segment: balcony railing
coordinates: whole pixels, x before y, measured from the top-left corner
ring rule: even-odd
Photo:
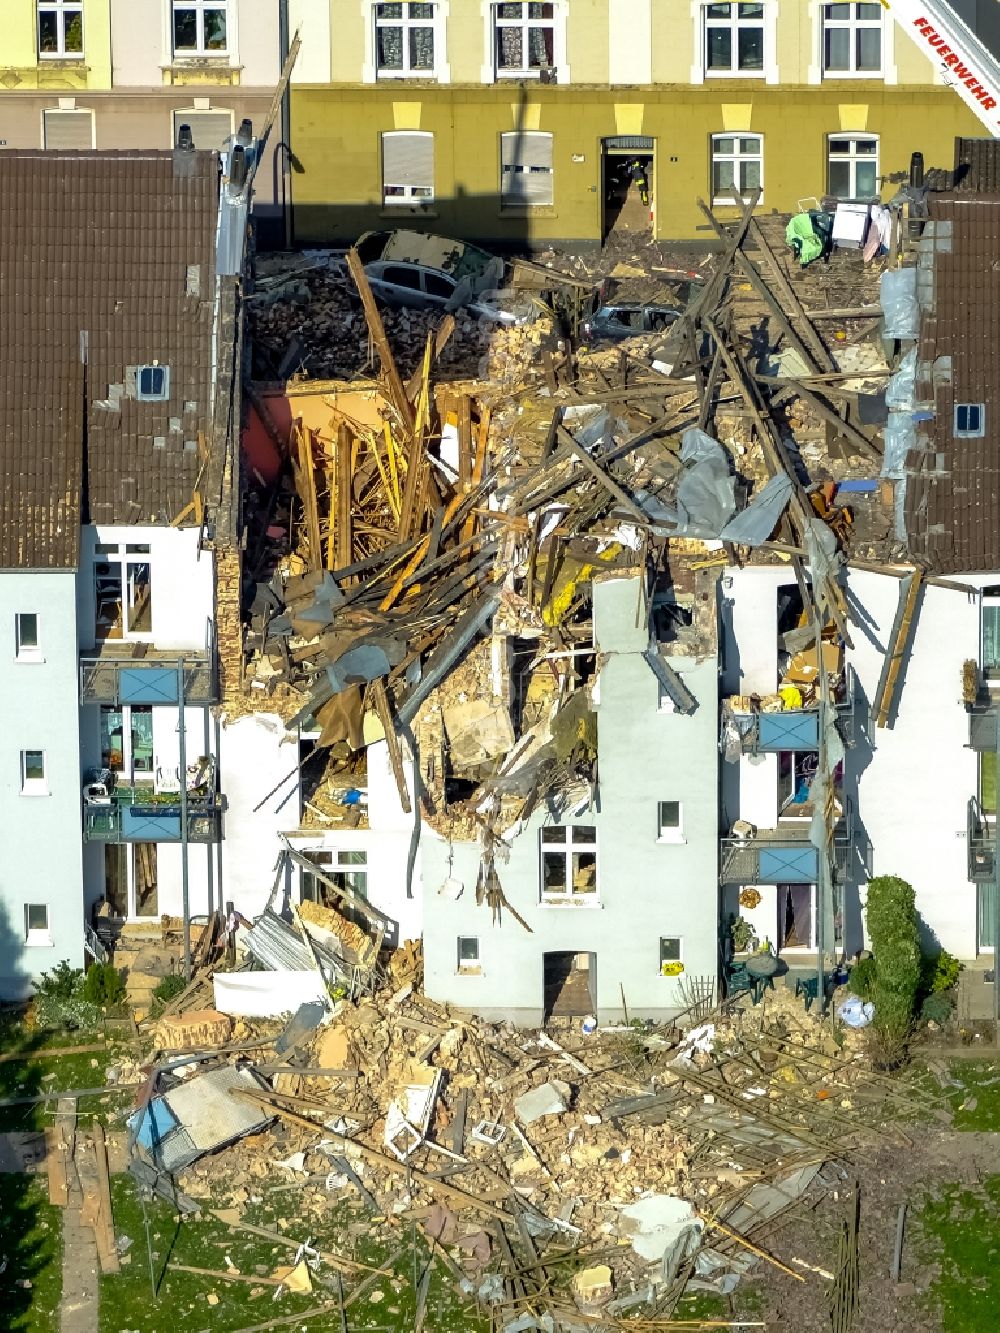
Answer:
[[[973,883],[991,883],[995,881],[996,863],[996,823],[988,821],[977,798],[971,797],[968,804],[967,831],[968,878]]]
[[[217,675],[212,654],[179,653],[174,656],[158,652],[154,658],[146,660],[102,654],[80,656],[80,697],[82,703],[107,705],[117,707],[124,705],[178,705],[180,686],[178,667],[183,657],[183,687],[185,704],[198,706],[218,703]]]
[[[720,840],[720,883],[750,885],[755,884],[814,883],[819,880],[820,852],[809,840],[810,821],[804,821],[801,830],[790,827],[757,830],[753,836],[724,838]],[[856,843],[849,811],[837,826],[832,850],[833,872],[838,881],[846,879],[854,868],[861,868],[862,850]]]
[[[987,703],[978,703],[971,706],[968,711],[969,721],[969,747],[975,752],[993,752],[997,750],[997,706]]]
[[[183,827],[180,797],[147,799],[134,794],[114,796],[105,803],[85,802],[83,818],[84,840],[111,843],[136,842],[181,842]],[[222,839],[222,818],[225,802],[222,796],[204,797],[189,796],[187,804],[187,838],[189,842],[214,843]]]
[[[730,713],[739,730],[743,754],[751,754],[818,750],[820,743],[820,723],[818,705],[795,709],[784,709],[774,712]],[[836,703],[838,729],[846,747],[853,748],[856,737],[856,679],[852,668],[849,664],[845,674],[844,699]]]

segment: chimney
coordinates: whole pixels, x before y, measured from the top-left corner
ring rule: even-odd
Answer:
[[[177,146],[178,149],[186,151],[192,151],[195,146],[190,125],[185,122],[178,127]]]
[[[910,161],[909,183],[911,187],[918,188],[923,187],[924,177],[924,160],[922,152],[912,152]]]
[[[229,185],[231,194],[239,194],[245,186],[247,178],[247,171],[246,150],[242,145],[237,143],[232,149],[229,166]]]
[[[252,121],[248,118],[243,118],[236,135],[236,143],[245,147],[249,147],[252,142],[253,136],[253,132]]]

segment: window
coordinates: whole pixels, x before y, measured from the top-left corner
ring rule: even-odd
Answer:
[[[712,135],[712,191],[714,204],[732,204],[734,188],[745,201],[756,190],[763,190],[763,141],[760,135],[729,135]],[[758,202],[764,202],[762,193]]]
[[[150,549],[149,544],[98,544],[95,549],[96,638],[100,641],[152,636],[152,599]]]
[[[966,437],[982,437],[985,433],[985,417],[986,413],[985,404],[981,403],[957,403],[954,409],[954,435],[959,438]]]
[[[324,849],[304,851],[303,855],[320,869],[325,877],[337,886],[367,902],[367,854],[365,850]],[[365,925],[366,921],[362,914],[352,909],[346,901],[315,875],[304,871],[302,877],[302,897],[337,910],[343,916],[356,924]]]
[[[722,76],[747,75],[763,75],[765,46],[764,3],[718,3],[704,5],[704,59],[706,75]]]
[[[499,3],[494,5],[494,34],[495,72],[497,77],[538,77],[541,70],[555,67],[555,3],[514,3]]]
[[[434,137],[432,133],[411,131],[385,132],[382,138],[383,201],[386,206],[401,205],[421,205],[434,199]]]
[[[173,43],[175,55],[190,56],[221,55],[227,53],[227,0],[173,0]]]
[[[50,945],[48,906],[44,904],[25,904],[25,940],[27,945]]]
[[[48,795],[46,776],[45,751],[39,750],[21,750],[21,795]]]
[[[682,957],[682,941],[680,937],[660,937],[659,944],[659,967],[660,975],[667,976],[677,976],[684,972]]]
[[[232,136],[234,131],[234,113],[230,110],[217,108],[201,109],[172,110],[172,130],[170,144],[177,145],[180,127],[186,124],[190,130],[195,149],[212,150],[222,150],[226,140]]]
[[[36,613],[18,613],[15,618],[15,629],[16,659],[21,662],[37,662],[41,661],[38,631],[38,617]]]
[[[839,199],[869,199],[878,197],[879,185],[878,138],[866,135],[835,134],[830,136],[828,142],[828,193]]]
[[[42,110],[42,145],[47,150],[92,150],[95,146],[95,113],[89,109],[58,108]]]
[[[983,814],[991,818],[997,815],[997,793],[996,788],[997,766],[997,754],[993,751],[979,752],[978,759],[979,772],[978,777],[978,795]]]
[[[38,0],[37,8],[38,20],[38,53],[41,58],[78,58],[83,56],[83,9],[82,0]]]
[[[376,3],[375,8],[375,61],[377,74],[380,78],[429,76],[435,72],[435,3],[415,3],[403,1],[398,3]]]
[[[457,285],[449,276],[428,270],[424,272],[424,290],[428,295],[449,301],[454,294]]]
[[[120,708],[103,706],[100,711],[101,765],[115,773],[118,781],[125,784],[153,780],[155,765],[153,747],[153,726],[152,707],[148,705],[127,705]]]
[[[597,899],[597,830],[591,826],[562,826],[553,825],[542,828],[540,835],[542,868],[542,900],[546,902],[594,903]]]
[[[458,937],[457,945],[458,951],[458,972],[480,972],[479,941],[478,937]]]
[[[683,842],[682,805],[680,801],[659,801],[658,806],[658,840],[665,842]]]
[[[501,207],[516,207],[552,206],[554,200],[553,179],[553,136],[547,133],[533,132],[514,132],[501,134]]]
[[[778,758],[778,806],[780,815],[790,817],[811,817],[813,811],[810,802],[811,787],[819,768],[819,754],[812,751],[780,751]]]
[[[872,77],[882,74],[882,5],[876,3],[833,3],[824,5],[822,14],[823,72],[836,77]]]
[[[169,398],[169,382],[170,376],[169,367],[155,364],[137,367],[136,378],[136,398],[141,401],[161,401]]]
[[[1000,586],[994,585],[983,589],[982,620],[982,645],[981,660],[983,675],[990,680],[1000,680]]]

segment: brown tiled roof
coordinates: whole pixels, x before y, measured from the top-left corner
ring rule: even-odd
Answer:
[[[989,194],[1000,193],[1000,141],[989,138],[974,138],[955,137],[955,150],[954,186],[956,191]]]
[[[171,152],[67,152],[7,151],[0,153],[0,448],[5,482],[0,497],[0,568],[74,567],[79,559],[79,523],[167,523],[189,502],[199,466],[198,450],[184,447],[202,432],[209,437],[217,185],[217,156],[204,151],[177,157]],[[126,368],[155,361],[170,367],[170,401],[145,403],[122,395],[119,410],[104,405],[126,381]]]
[[[909,456],[905,508],[909,548],[915,558],[942,572],[1000,570],[1000,273],[1000,196],[949,195],[930,196],[930,216],[939,231],[933,258],[933,306],[922,315],[918,355],[918,398],[934,397],[934,419],[917,425],[919,448]],[[953,429],[955,403],[985,403],[985,435],[980,438],[954,438]],[[950,380],[944,373],[946,364],[939,362],[933,386],[926,379],[938,358],[951,358]]]

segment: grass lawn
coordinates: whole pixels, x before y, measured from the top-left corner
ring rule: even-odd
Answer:
[[[110,1040],[103,1042],[104,1050],[77,1054],[51,1055],[51,1051],[99,1044],[100,1034],[79,1031],[48,1032],[28,1029],[19,1018],[0,1011],[0,1053],[5,1057],[0,1063],[0,1100],[37,1096],[43,1093],[105,1085],[107,1068],[129,1052],[129,1048]],[[0,1131],[29,1131],[42,1129],[53,1123],[56,1106],[54,1098],[47,1102],[0,1107]],[[78,1112],[80,1122],[86,1124],[98,1114],[104,1119],[114,1119],[127,1103],[127,1094],[104,1093],[79,1101]]]
[[[275,1288],[172,1271],[171,1263],[225,1271],[227,1257],[244,1276],[265,1276],[294,1260],[295,1250],[235,1230],[208,1216],[178,1224],[172,1209],[158,1199],[147,1205],[158,1295],[154,1301],[141,1207],[129,1177],[116,1177],[112,1183],[116,1231],[133,1242],[120,1275],[100,1278],[100,1333],[160,1333],[168,1326],[171,1333],[223,1333],[328,1305],[324,1312],[304,1326],[312,1333],[340,1327],[336,1273],[325,1264],[316,1276],[332,1283],[332,1289],[324,1289],[317,1280],[311,1295],[285,1293],[274,1303]],[[283,1231],[296,1240],[310,1240],[314,1247],[344,1253],[376,1269],[401,1246],[406,1246],[399,1260],[348,1311],[352,1331],[377,1328],[410,1333],[415,1324],[416,1294],[411,1227],[372,1227],[376,1240],[361,1234],[355,1244],[349,1229],[359,1216],[347,1205],[335,1203],[319,1221],[298,1219],[294,1190],[274,1192],[272,1206],[261,1204],[247,1211],[245,1221]],[[428,1329],[438,1333],[485,1333],[490,1326],[454,1296],[452,1280],[435,1263],[428,1293]],[[415,1255],[418,1282],[427,1262],[428,1247],[418,1238]],[[369,1274],[365,1270],[345,1272],[345,1296]]]
[[[1000,1064],[992,1060],[963,1060],[949,1062],[947,1077],[956,1085],[941,1090],[941,1095],[948,1101],[954,1114],[954,1127],[959,1130],[970,1131],[1000,1132]],[[928,1086],[938,1087],[936,1079]]]
[[[45,1176],[0,1175],[0,1251],[5,1265],[0,1276],[0,1326],[9,1333],[57,1333],[59,1326],[59,1304],[61,1293],[61,1209],[49,1204]]]
[[[919,1232],[917,1243],[923,1259],[940,1270],[930,1288],[930,1297],[939,1318],[942,1333],[978,1333],[997,1326],[997,1310],[1000,1306],[1000,1177],[990,1177],[975,1191],[957,1186],[947,1186],[940,1194],[926,1202],[918,1216]]]

